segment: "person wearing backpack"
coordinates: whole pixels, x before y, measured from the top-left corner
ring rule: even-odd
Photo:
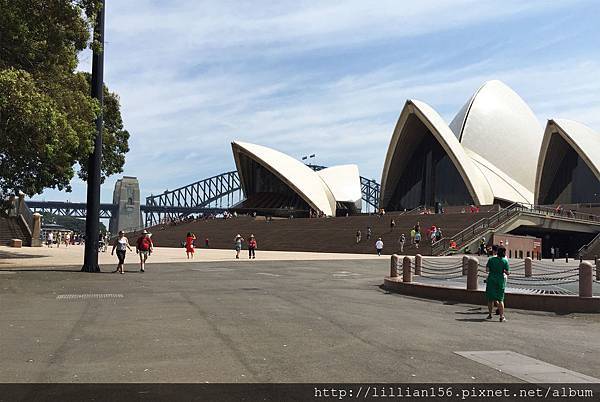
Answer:
[[[143,230],[142,235],[138,239],[136,245],[136,252],[140,257],[140,272],[145,272],[145,264],[147,259],[151,254],[153,250],[153,243],[151,239],[151,234],[147,230]]]

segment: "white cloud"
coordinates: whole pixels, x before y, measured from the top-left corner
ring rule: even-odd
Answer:
[[[542,120],[548,117],[570,117],[600,130],[597,106],[600,102],[597,80],[593,78],[600,65],[597,55],[560,60],[513,59],[514,55],[547,49],[543,44],[515,40],[497,41],[472,34],[489,25],[500,31],[506,22],[554,12],[565,6],[573,8],[577,3],[537,1],[462,1],[378,2],[351,1],[309,2],[216,2],[135,0],[108,3],[107,28],[106,80],[111,89],[120,94],[125,125],[132,134],[125,174],[139,176],[144,195],[183,185],[234,168],[229,142],[238,139],[265,144],[296,156],[317,152],[319,164],[356,162],[365,176],[378,179],[389,139],[405,99],[416,98],[433,105],[448,121],[482,82],[489,79],[502,79],[520,93]],[[538,29],[553,44],[566,40],[565,32],[553,30],[540,22]],[[440,49],[435,43],[451,33],[464,40]],[[110,201],[112,179],[104,188],[103,200]],[[83,56],[81,66],[88,69],[89,57]],[[86,197],[81,185],[77,185],[80,200]],[[372,50],[385,44],[385,50]]]

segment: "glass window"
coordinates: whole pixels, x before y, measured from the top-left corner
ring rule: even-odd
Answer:
[[[396,170],[388,175],[388,185],[392,190],[386,189],[391,195],[384,208],[388,210],[398,210],[411,209],[421,205],[434,206],[438,201],[443,205],[465,205],[474,203],[460,174],[443,148],[419,118],[413,114],[409,116],[408,120],[404,127],[407,131],[403,137],[405,143],[398,143],[390,170]]]

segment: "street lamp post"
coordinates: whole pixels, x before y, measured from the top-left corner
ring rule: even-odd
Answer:
[[[94,40],[98,41],[100,46],[93,49],[91,93],[92,97],[97,99],[101,107],[100,112],[96,120],[96,136],[94,142],[94,149],[88,160],[87,201],[86,210],[86,232],[84,262],[81,272],[101,272],[98,264],[99,234],[100,194],[101,174],[102,148],[103,116],[103,76],[104,54],[104,38],[105,0],[100,0],[101,8],[97,16],[94,29]]]

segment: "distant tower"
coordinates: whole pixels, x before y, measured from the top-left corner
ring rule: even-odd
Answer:
[[[115,234],[122,230],[126,231],[131,230],[138,229],[141,225],[140,192],[139,183],[136,177],[125,176],[115,183],[113,194],[113,204],[118,205],[117,211],[110,220],[109,227],[110,234]]]

